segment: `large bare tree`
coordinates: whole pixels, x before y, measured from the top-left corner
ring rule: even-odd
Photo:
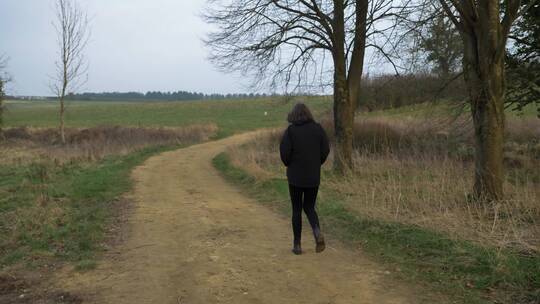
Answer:
[[[476,141],[474,194],[478,198],[486,200],[497,200],[503,197],[503,152],[505,121],[504,102],[506,84],[504,64],[507,40],[513,23],[520,14],[520,0],[439,0],[447,15],[459,31],[463,44],[463,71],[467,86],[475,132]],[[528,10],[529,6],[522,8]]]
[[[59,114],[60,118],[60,134],[62,143],[66,143],[65,134],[65,112],[66,108],[65,103],[66,96],[70,93],[74,93],[85,81],[86,67],[84,52],[86,46],[89,38],[88,21],[87,15],[83,12],[76,0],[56,0],[56,21],[54,25],[56,29],[58,38],[59,57],[56,63],[56,70],[51,87],[52,90],[59,100],[60,106]]]
[[[209,9],[205,16],[207,21],[218,29],[210,34],[206,42],[211,50],[211,59],[221,68],[226,71],[239,71],[252,74],[259,83],[267,79],[272,86],[284,85],[286,89],[327,83],[330,77],[334,94],[334,118],[336,141],[335,166],[340,172],[352,166],[352,151],[353,125],[362,75],[366,46],[374,46],[383,51],[375,42],[377,34],[382,36],[386,29],[384,25],[377,27],[377,22],[391,15],[393,9],[391,0],[367,0],[361,1],[342,0],[209,0]]]

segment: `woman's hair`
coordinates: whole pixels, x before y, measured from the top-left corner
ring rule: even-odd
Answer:
[[[314,121],[314,119],[308,107],[303,103],[297,103],[293,108],[291,112],[288,114],[287,121],[294,124],[297,123],[302,123],[310,121]]]

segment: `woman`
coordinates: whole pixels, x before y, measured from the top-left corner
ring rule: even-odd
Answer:
[[[290,196],[292,204],[292,223],[294,238],[293,249],[293,253],[298,255],[302,253],[301,246],[302,214],[302,208],[306,214],[312,228],[316,244],[316,253],[322,252],[325,248],[325,243],[324,238],[321,232],[317,213],[315,207],[319,184],[320,184],[320,170],[321,166],[326,160],[330,151],[328,139],[325,132],[321,126],[315,122],[311,113],[307,106],[302,103],[297,103],[288,116],[289,126],[283,135],[280,146],[280,152],[281,160],[287,168],[287,174]]]

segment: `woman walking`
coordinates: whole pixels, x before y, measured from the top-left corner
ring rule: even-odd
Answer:
[[[321,166],[326,160],[330,150],[327,136],[321,125],[315,122],[311,113],[307,106],[302,103],[297,103],[288,116],[289,126],[283,135],[280,146],[280,152],[281,160],[287,168],[287,175],[289,186],[289,190],[292,206],[292,224],[294,239],[292,252],[298,255],[302,253],[301,244],[302,216],[302,208],[308,219],[312,229],[316,245],[316,252],[322,252],[325,248],[325,242],[320,228],[318,216],[315,207],[320,181],[320,174]]]

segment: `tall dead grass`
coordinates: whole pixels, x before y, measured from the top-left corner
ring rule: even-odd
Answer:
[[[0,143],[0,163],[4,164],[33,162],[36,158],[47,159],[59,163],[76,160],[95,161],[109,155],[123,155],[149,146],[164,145],[186,144],[204,141],[216,134],[218,128],[214,123],[204,125],[194,125],[176,128],[146,128],[134,127],[106,126],[84,129],[66,129],[66,144],[62,145],[59,139],[59,133],[57,129],[37,129],[24,127],[7,129],[3,131],[3,139]]]
[[[452,124],[430,120],[374,118],[356,122],[354,136],[355,153],[354,157],[355,169],[344,176],[335,176],[331,170],[332,155],[324,168],[323,190],[339,194],[344,201],[347,208],[368,217],[416,225],[445,233],[453,237],[465,239],[501,248],[510,247],[533,252],[540,252],[540,171],[540,120],[509,119],[505,152],[506,178],[505,183],[506,199],[489,205],[476,203],[468,198],[473,182],[473,140],[470,123],[466,120],[456,121]],[[247,145],[230,150],[231,161],[259,179],[284,177],[284,170],[279,159],[278,146],[282,130],[277,130],[259,137]],[[323,126],[332,134],[331,122],[323,121]]]

